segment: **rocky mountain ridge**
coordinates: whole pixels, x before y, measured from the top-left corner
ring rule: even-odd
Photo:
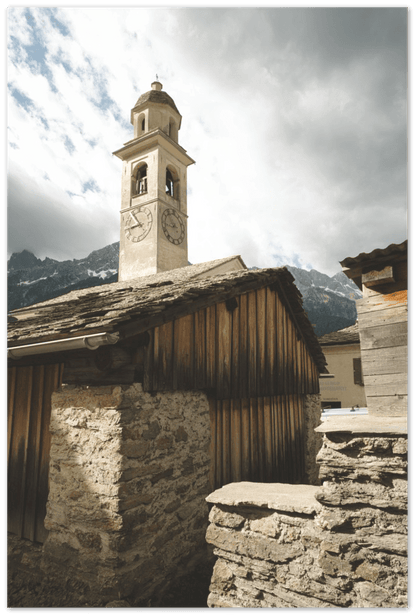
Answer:
[[[61,262],[47,257],[41,260],[27,250],[12,254],[8,262],[8,309],[12,310],[54,298],[74,290],[114,282],[118,280],[118,265],[119,243],[116,242],[92,253],[83,259],[74,259]],[[318,336],[344,328],[355,323],[356,317],[355,299],[361,297],[360,289],[341,272],[332,277],[314,270],[309,271],[291,266],[286,266],[294,277],[296,285],[303,296],[304,307]]]

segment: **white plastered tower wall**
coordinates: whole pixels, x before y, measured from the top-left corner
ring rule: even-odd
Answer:
[[[178,143],[178,134],[182,119],[172,98],[162,91],[162,84],[154,82],[151,90],[140,97],[131,112],[131,122],[134,128],[134,138],[113,154],[123,160],[120,223],[120,247],[119,280],[123,281],[153,274],[188,265],[187,236],[187,167],[194,162]]]

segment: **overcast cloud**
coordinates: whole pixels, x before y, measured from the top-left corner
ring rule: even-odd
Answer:
[[[27,8],[13,7],[8,10],[9,57],[8,150],[9,189],[8,194],[9,253],[27,248],[41,258],[76,259],[119,239],[121,162],[111,154],[134,136],[129,114],[140,94],[148,91],[157,74],[184,118],[178,140],[197,164],[188,168],[189,260],[194,263],[240,253],[248,266],[274,266],[286,263],[331,274],[338,272],[341,259],[403,241],[406,236],[407,8],[373,8],[261,9]]]

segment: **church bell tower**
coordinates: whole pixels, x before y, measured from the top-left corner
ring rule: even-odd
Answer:
[[[131,122],[134,128],[134,138],[126,143],[122,148],[113,153],[123,161],[122,174],[122,190],[120,220],[120,238],[119,281],[124,281],[188,265],[187,242],[187,167],[195,162],[178,143],[178,135],[182,118],[172,98],[162,90],[162,84],[156,81],[151,84],[151,90],[140,96],[136,104],[131,111]]]

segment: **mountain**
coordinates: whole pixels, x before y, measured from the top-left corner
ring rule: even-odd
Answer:
[[[26,250],[12,254],[8,262],[8,309],[12,310],[54,298],[74,290],[118,281],[118,265],[119,243],[117,242],[98,250],[94,251],[84,259],[75,259],[61,262],[47,257],[42,260]],[[312,269],[308,271],[291,266],[286,266],[294,277],[296,286],[302,294],[304,307],[318,336],[344,328],[355,323],[357,315],[354,300],[362,296],[357,286],[341,272],[331,277]]]
[[[291,266],[286,266],[295,278],[295,283],[303,297],[303,306],[318,336],[345,328],[355,323],[357,318],[355,300],[362,297],[361,291],[343,272],[339,272],[332,277],[328,276],[313,269],[309,271]]]
[[[117,242],[95,251],[83,259],[75,259],[60,262],[47,257],[42,261],[26,250],[12,254],[8,262],[8,309],[12,310],[50,299],[74,290],[117,281],[118,277],[118,265],[119,243]]]

